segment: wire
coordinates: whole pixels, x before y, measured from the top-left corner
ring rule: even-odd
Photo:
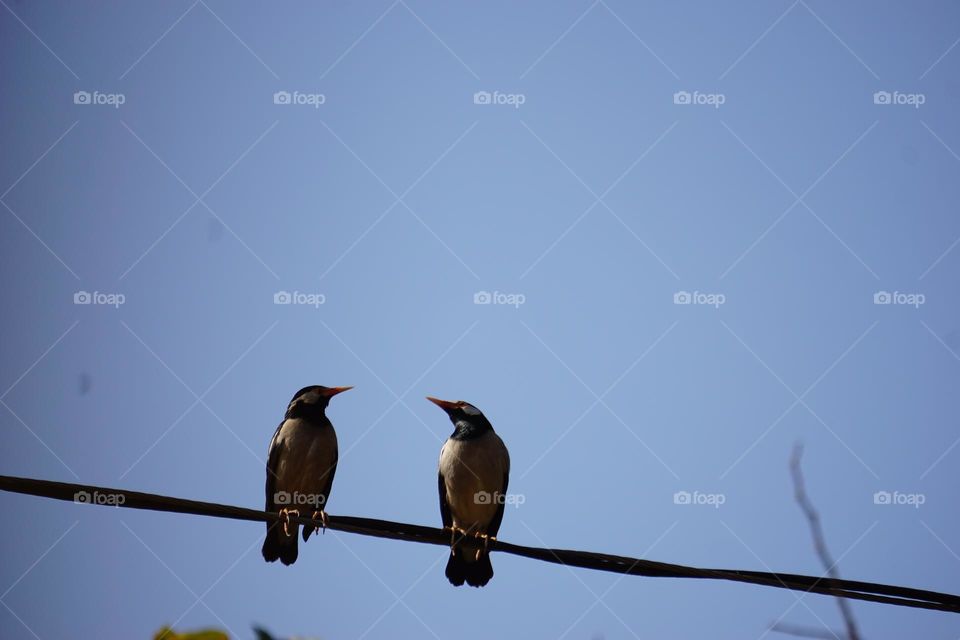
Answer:
[[[875,602],[892,605],[960,613],[960,596],[925,590],[866,582],[795,574],[723,569],[706,569],[601,553],[522,546],[492,539],[489,546],[491,550],[563,565],[624,574],[656,577],[724,580]],[[106,503],[118,507],[189,514],[259,522],[273,522],[279,520],[279,514],[234,506],[104,487],[0,475],[0,490],[73,502]],[[329,515],[327,526],[332,530],[375,537],[446,546],[450,544],[450,532],[442,529],[369,518]],[[322,522],[310,518],[290,516],[289,522],[307,526],[320,526]]]

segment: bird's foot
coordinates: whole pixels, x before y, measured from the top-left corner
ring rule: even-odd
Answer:
[[[448,527],[444,527],[445,530],[449,530],[451,533],[451,546],[452,548],[457,540],[458,534],[461,539],[467,535],[467,531],[459,527],[453,525]]]
[[[290,525],[289,518],[291,514],[298,518],[300,514],[298,510],[292,509],[282,508],[279,513],[279,519],[283,524],[283,529],[286,536],[289,537],[294,534],[290,534]]]
[[[321,533],[321,527],[324,533],[326,529],[329,525],[329,519],[327,513],[323,510],[318,510],[313,513],[312,518],[314,520],[321,520],[321,525],[314,528],[315,533]]]
[[[489,550],[489,546],[491,542],[496,542],[496,537],[485,533],[474,533],[475,536],[483,541],[483,549],[485,552]],[[479,554],[478,557],[479,560]]]

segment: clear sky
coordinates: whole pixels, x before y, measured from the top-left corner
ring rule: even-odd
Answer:
[[[435,463],[451,424],[424,396],[467,400],[481,408],[511,449],[511,489],[524,503],[507,509],[499,537],[510,542],[610,552],[700,566],[822,573],[793,495],[787,463],[794,441],[803,440],[807,485],[843,577],[959,592],[959,382],[960,10],[951,2],[713,2],[429,3],[418,0],[270,5],[225,2],[77,3],[3,0],[0,10],[0,296],[1,473],[97,484],[260,508],[267,443],[294,391],[309,384],[357,385],[329,407],[342,449],[329,512],[439,525]],[[760,638],[772,622],[840,629],[836,604],[828,598],[744,585],[615,576],[494,554],[495,579],[483,590],[451,587],[443,577],[444,548],[330,533],[305,544],[294,567],[265,564],[259,554],[262,524],[102,508],[3,494],[0,633],[5,638],[146,637],[165,623],[184,629],[214,625],[246,638],[255,622],[279,634],[330,637]],[[957,637],[957,615],[854,603],[864,637]]]

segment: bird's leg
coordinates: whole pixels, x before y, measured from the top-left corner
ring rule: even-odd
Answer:
[[[284,533],[288,538],[292,535],[289,530],[289,517],[292,513],[296,518],[300,515],[298,510],[292,509],[282,508],[279,513],[280,518],[279,519],[283,524]]]
[[[489,552],[489,545],[491,541],[496,542],[496,537],[485,533],[478,533],[480,532],[474,534],[475,536],[483,541],[483,548],[484,552]],[[478,555],[477,559],[479,559],[479,550]]]
[[[482,548],[478,548],[475,552],[475,560],[478,561],[480,560],[482,554],[487,552],[487,537],[485,533],[476,532],[472,535],[477,539],[483,540],[484,544]]]
[[[324,533],[329,524],[329,520],[328,516],[325,511],[321,509],[322,510],[315,511],[312,516],[312,519],[317,520],[317,519],[321,520],[322,525],[314,529],[316,533],[320,533],[321,528],[323,529]]]
[[[444,529],[449,529],[451,533],[451,547],[454,547],[458,533],[461,539],[467,535],[467,531],[455,525],[452,525],[448,527],[444,527]]]

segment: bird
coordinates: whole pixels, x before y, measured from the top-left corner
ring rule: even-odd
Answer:
[[[454,426],[454,430],[441,449],[438,468],[439,505],[444,528],[451,531],[451,551],[444,574],[453,586],[462,586],[464,582],[473,587],[484,587],[494,575],[489,555],[489,542],[496,539],[503,517],[509,478],[510,463],[508,450],[483,413],[473,405],[464,401],[447,401],[428,396],[427,399],[445,411]]]
[[[266,467],[265,512],[279,512],[280,520],[267,523],[267,531],[262,550],[265,561],[273,562],[279,559],[284,565],[292,565],[298,557],[297,524],[289,524],[289,515],[300,516],[300,508],[312,509],[312,518],[321,520],[325,528],[328,521],[325,506],[330,493],[338,461],[337,437],[333,425],[325,414],[330,398],[353,387],[328,387],[315,385],[302,388],[294,395],[287,408],[284,417],[271,439]],[[316,527],[304,527],[302,536],[305,543]]]

